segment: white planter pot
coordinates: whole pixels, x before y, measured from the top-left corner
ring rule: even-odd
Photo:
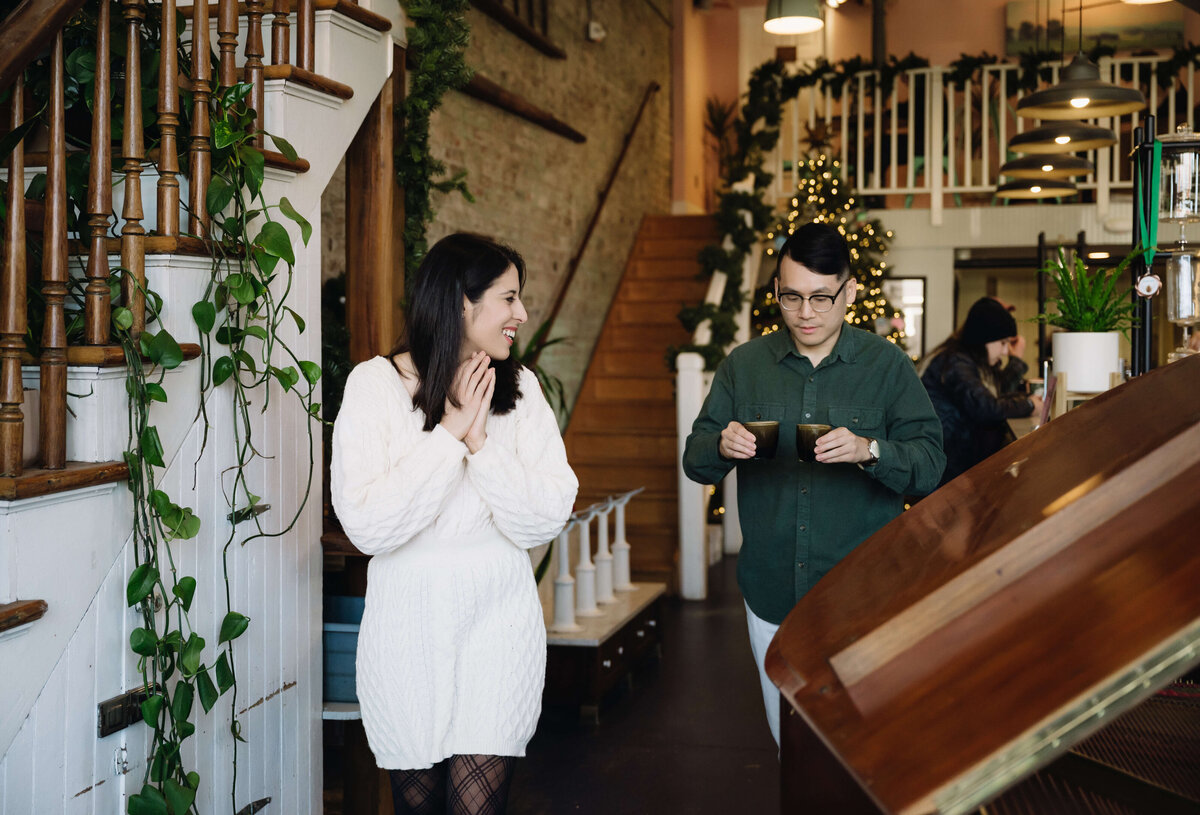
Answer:
[[[1109,389],[1112,373],[1120,373],[1119,332],[1059,332],[1052,335],[1053,368],[1056,374],[1066,372],[1068,391],[1080,393],[1098,393]]]

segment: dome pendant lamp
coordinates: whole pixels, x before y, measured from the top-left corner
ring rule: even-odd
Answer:
[[[998,186],[995,196],[999,198],[1018,199],[1038,199],[1068,197],[1077,194],[1077,189],[1073,182],[1052,179],[1042,180],[1023,180],[1007,182]]]
[[[1087,176],[1094,172],[1094,165],[1088,160],[1070,154],[1052,155],[1030,155],[1008,161],[1000,169],[1000,174],[1014,178],[1030,179],[1036,181],[1051,179],[1066,179],[1076,176]]]
[[[768,33],[780,35],[791,35],[812,33],[821,29],[825,25],[821,15],[820,0],[768,0],[764,28]]]
[[[1048,154],[1071,153],[1109,147],[1117,143],[1117,137],[1113,130],[1093,125],[1073,121],[1071,122],[1054,122],[1015,135],[1009,140],[1008,149],[1013,152],[1028,154]]]
[[[1031,93],[1018,101],[1017,112],[1019,116],[1049,120],[1074,120],[1117,116],[1143,109],[1147,105],[1143,94],[1135,88],[1126,88],[1101,81],[1099,67],[1082,53],[1078,53],[1061,74],[1059,83],[1051,87]]]

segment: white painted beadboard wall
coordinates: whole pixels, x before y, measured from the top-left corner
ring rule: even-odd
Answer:
[[[102,739],[97,737],[97,703],[141,685],[127,638],[139,619],[124,603],[125,582],[134,565],[130,537],[130,500],[123,483],[26,501],[0,502],[0,603],[16,597],[47,600],[47,616],[0,643],[0,814],[124,814],[126,796],[140,790],[148,758],[148,728],[139,723]],[[268,411],[251,413],[256,444],[265,457],[250,467],[250,485],[272,508],[259,517],[267,529],[280,529],[304,498],[310,455],[317,464],[307,508],[287,535],[240,544],[251,524],[243,524],[228,551],[232,608],[252,618],[235,651],[239,688],[235,706],[247,744],[238,745],[237,800],[232,800],[233,775],[229,693],[207,715],[196,705],[197,733],[185,742],[185,762],[203,778],[197,804],[200,813],[234,812],[250,802],[270,797],[265,813],[300,815],[321,812],[321,434],[316,424],[310,446],[303,410],[272,381]],[[391,70],[392,42],[403,38],[403,19],[391,2],[376,10],[399,25],[383,35],[333,13],[320,13],[316,29],[319,70],[356,90],[353,99],[337,103],[282,82],[267,83],[267,129],[288,139],[312,166],[303,176],[269,170],[264,192],[269,201],[286,195],[315,228],[307,249],[299,252],[289,303],[309,324],[302,336],[289,321],[282,332],[300,359],[320,360],[320,196]],[[181,505],[193,507],[205,522],[199,538],[172,546],[178,570],[198,580],[191,622],[206,641],[205,662],[215,661],[218,628],[226,610],[222,552],[230,533],[225,492],[232,484],[232,401],[226,385],[207,399],[208,437],[200,454],[204,428],[187,417],[163,437],[168,465],[158,484]],[[163,319],[181,341],[194,341],[195,329],[187,315],[205,271],[188,258],[147,272],[168,305]],[[101,422],[102,448],[125,442],[124,412],[98,400],[91,407],[102,415],[80,420]],[[173,376],[172,401],[194,408],[200,363],[191,362]],[[298,232],[286,222],[298,247]]]

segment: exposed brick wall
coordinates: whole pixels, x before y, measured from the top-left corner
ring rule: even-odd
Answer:
[[[592,18],[604,23],[608,36],[599,44],[586,41],[587,5],[583,0],[551,0],[549,38],[569,55],[565,60],[551,59],[519,39],[486,15],[472,9],[467,16],[473,38],[466,59],[476,71],[587,135],[581,145],[461,93],[450,93],[432,119],[431,144],[434,155],[445,162],[451,174],[463,168],[476,203],[470,204],[456,194],[434,196],[437,218],[429,231],[430,242],[457,229],[490,234],[514,246],[528,260],[529,276],[523,298],[531,316],[525,340],[546,316],[580,241],[649,81],[656,80],[663,87],[650,101],[557,321],[555,333],[571,340],[549,350],[541,362],[565,382],[572,402],[644,214],[669,212],[671,145],[670,67],[670,26],[654,9],[670,15],[667,0],[591,0]]]

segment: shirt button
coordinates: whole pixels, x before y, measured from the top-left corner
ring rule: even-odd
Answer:
[[[799,531],[804,532],[806,531],[806,525],[802,524],[799,527]]]
[[[806,412],[804,415],[805,415],[805,418],[811,418],[811,413]]]
[[[802,487],[801,489],[801,493],[804,494],[808,494],[808,490],[807,487]]]
[[[805,567],[805,563],[803,562],[798,562],[797,565],[797,569],[801,569]]]
[[[814,377],[809,377],[808,380],[809,383],[813,383],[814,381]]]

